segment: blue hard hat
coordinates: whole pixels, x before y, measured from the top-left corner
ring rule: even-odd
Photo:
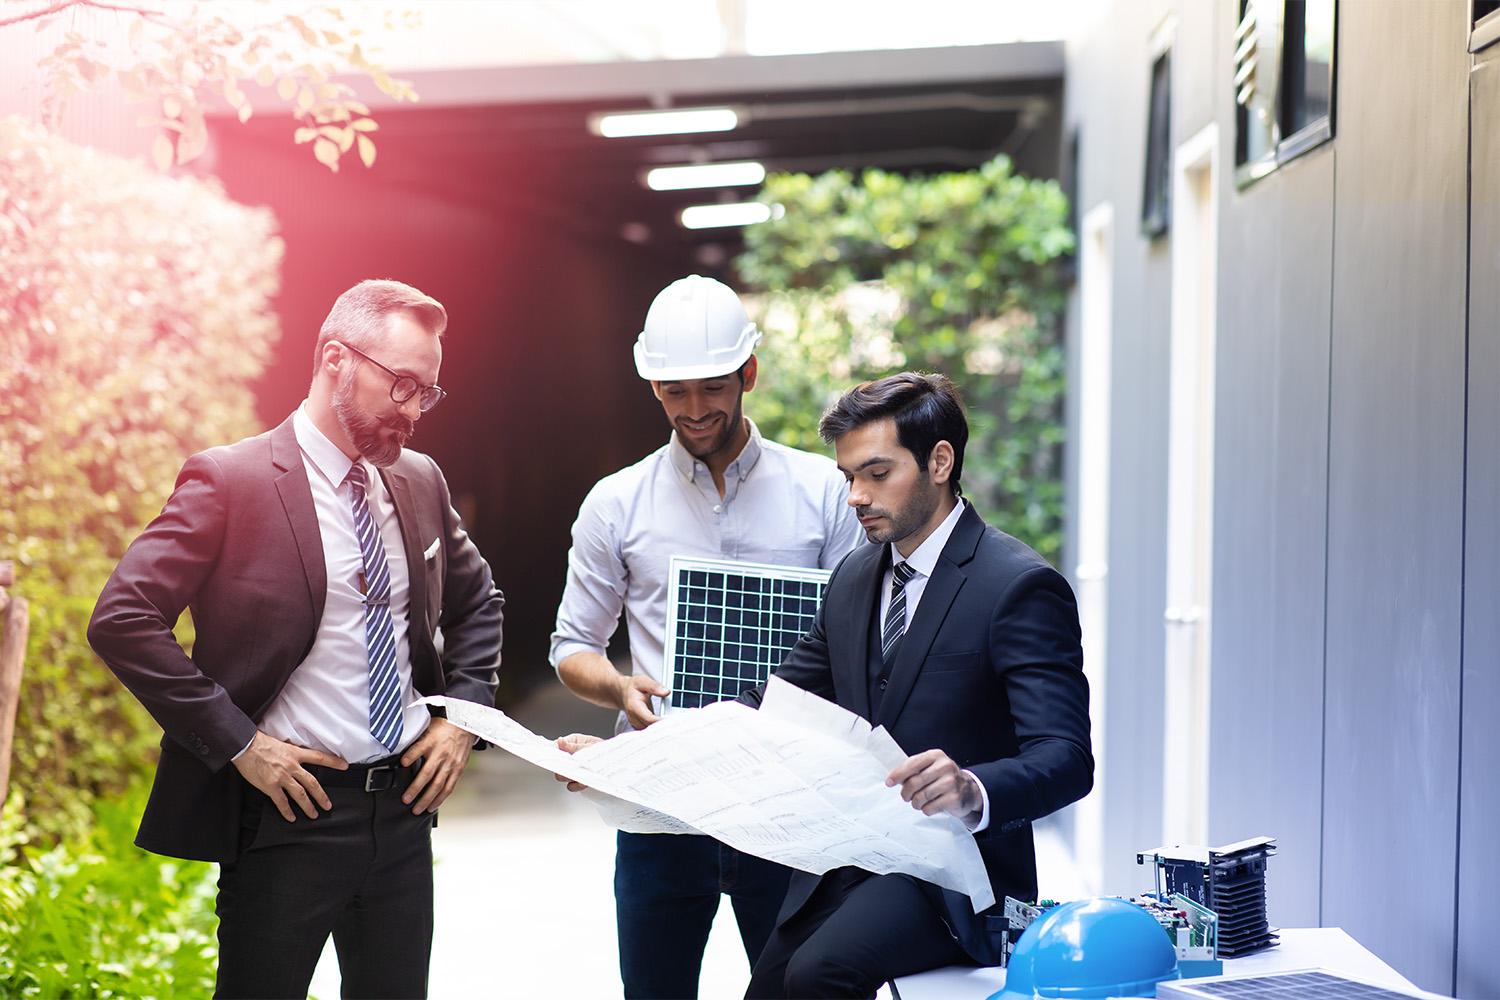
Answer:
[[[1021,936],[1008,963],[1005,986],[989,1000],[1032,1000],[1039,998],[1153,997],[1157,983],[1180,978],[1175,948],[1157,920],[1143,908],[1118,898],[1097,898],[1072,902],[1053,908],[1031,923]]]

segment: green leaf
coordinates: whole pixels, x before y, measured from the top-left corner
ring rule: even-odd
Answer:
[[[313,151],[315,158],[334,172],[338,171],[339,153],[338,145],[328,138],[320,137],[314,141]]]
[[[1063,292],[1053,262],[1072,245],[1065,200],[1055,184],[1016,176],[1003,156],[967,173],[912,177],[876,170],[767,177],[760,199],[785,206],[781,219],[748,228],[736,269],[748,286],[765,290],[756,311],[767,334],[761,346],[763,388],[753,401],[755,415],[767,436],[801,447],[821,448],[814,426],[833,389],[909,366],[942,371],[954,378],[968,402],[971,431],[964,476],[964,490],[994,523],[1029,542],[1054,562],[1059,557],[1062,520],[1061,453],[1065,355],[1060,347]],[[894,309],[870,309],[872,299],[893,301]]]

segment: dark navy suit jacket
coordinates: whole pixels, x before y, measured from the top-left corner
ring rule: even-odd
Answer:
[[[921,596],[911,625],[897,653],[877,709],[872,710],[870,671],[872,619],[878,612],[883,575],[889,564],[889,545],[858,546],[833,572],[815,623],[776,671],[776,675],[885,727],[908,755],[938,747],[980,780],[989,798],[990,826],[975,836],[997,897],[1036,898],[1037,882],[1031,822],[1083,797],[1091,789],[1093,770],[1088,703],[1075,598],[1066,580],[1028,546],[988,525],[969,507],[960,517]],[[996,965],[1000,959],[993,920],[1001,906],[976,916],[968,897],[924,883],[950,928],[976,962]],[[794,873],[780,919],[789,919],[806,903],[821,877],[800,872]],[[753,689],[740,698],[758,706],[761,690]]]

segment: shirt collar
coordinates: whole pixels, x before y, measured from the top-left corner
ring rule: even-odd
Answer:
[[[294,432],[300,448],[313,465],[336,490],[343,483],[354,463],[344,452],[318,429],[306,412],[305,400],[295,412],[293,418]],[[372,478],[372,473],[367,463],[365,470],[367,484]]]
[[[745,417],[749,430],[749,438],[740,453],[726,469],[726,477],[744,480],[758,462],[763,452],[762,436],[753,420]],[[691,483],[700,467],[706,471],[706,465],[689,453],[681,443],[678,435],[674,429],[669,444],[669,453],[674,469],[685,480]]]
[[[893,543],[891,547],[892,563],[906,562],[921,576],[930,578],[935,570],[938,559],[947,542],[966,508],[967,502],[960,498],[954,509],[945,519],[918,547],[909,557],[903,558]]]

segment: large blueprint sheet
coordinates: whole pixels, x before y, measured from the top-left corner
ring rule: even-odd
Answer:
[[[446,709],[449,721],[536,765],[590,786],[586,792],[608,824],[635,833],[704,833],[747,853],[816,874],[849,864],[878,874],[905,873],[969,896],[976,913],[995,901],[975,840],[959,820],[945,814],[928,818],[902,799],[897,788],[885,786],[885,776],[908,757],[885,731],[832,703],[773,677],[759,711],[730,701],[674,713],[644,730],[625,733],[570,755],[495,709],[442,697],[424,699]]]

